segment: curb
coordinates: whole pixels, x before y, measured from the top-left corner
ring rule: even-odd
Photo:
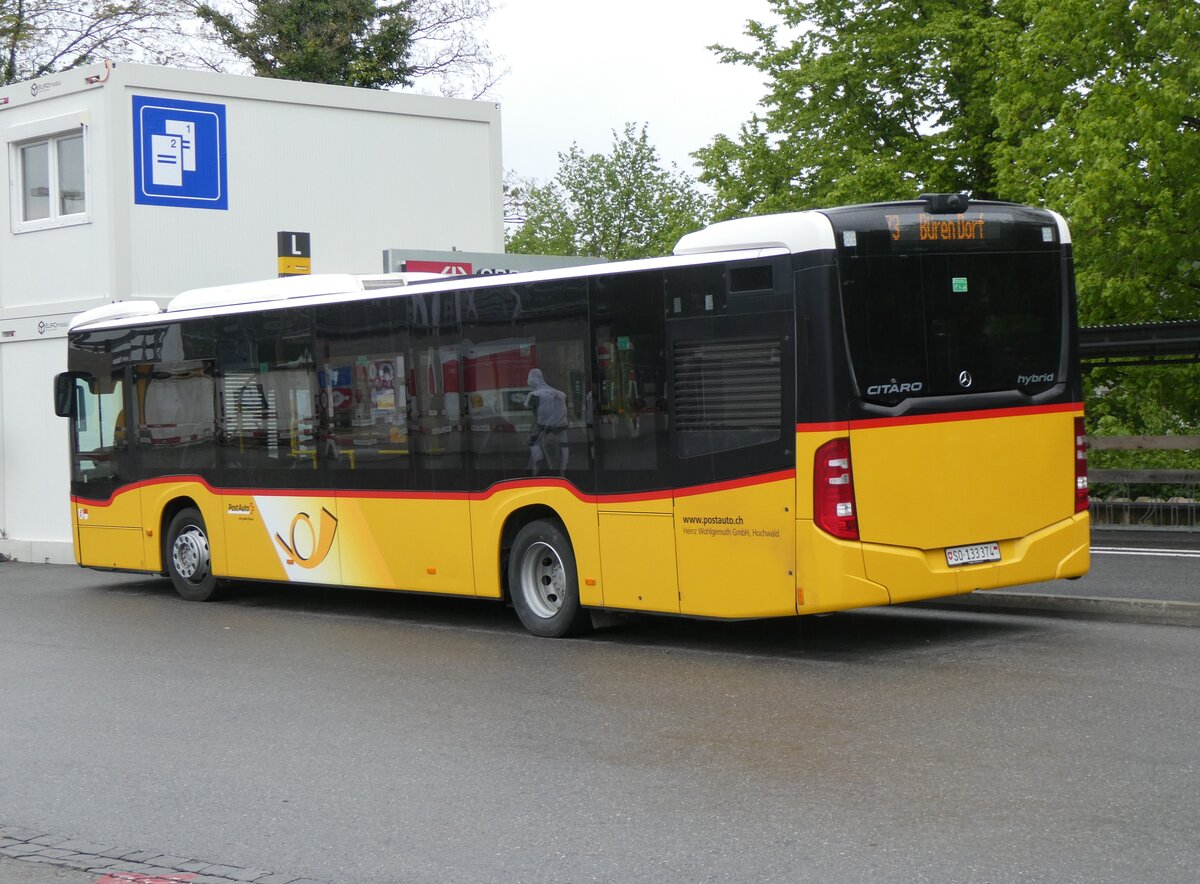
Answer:
[[[1193,602],[1055,595],[984,590],[967,595],[912,603],[920,607],[959,609],[966,608],[985,612],[1050,616],[1176,626],[1200,627],[1200,603]]]

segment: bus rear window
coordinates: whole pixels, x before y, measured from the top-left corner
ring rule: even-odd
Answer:
[[[861,255],[842,253],[840,263],[843,308],[849,352],[862,399],[893,406],[907,398],[1015,390],[1033,394],[1047,389],[1059,380],[1063,317],[1060,253],[1052,249],[1027,252],[898,252]]]

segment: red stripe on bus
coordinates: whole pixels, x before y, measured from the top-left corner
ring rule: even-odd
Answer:
[[[399,491],[377,490],[368,490],[330,489],[327,496],[335,497],[339,499],[347,498],[360,499],[395,499],[399,498],[417,500],[464,500],[469,499],[469,492],[403,490]],[[295,496],[304,496],[298,491],[289,491],[285,493]],[[260,492],[248,491],[247,494],[257,494]]]
[[[814,433],[839,432],[845,433],[848,429],[848,422],[844,421],[837,421],[833,422],[801,423],[796,424],[796,432],[800,433],[810,432]]]
[[[684,497],[697,496],[703,494],[748,487],[780,481],[785,481],[794,479],[796,475],[796,469],[790,469],[748,478],[731,480],[678,489],[675,493],[674,497]]]
[[[884,427],[922,425],[1013,417],[1068,413],[1083,413],[1083,403],[1060,403],[1052,405],[987,409],[972,411],[951,412],[939,414],[904,416],[893,418],[887,418],[856,420],[850,422],[850,431]]]
[[[565,479],[551,478],[530,478],[510,480],[498,483],[481,492],[347,489],[272,489],[216,488],[199,476],[174,476],[139,481],[124,487],[102,501],[72,494],[71,503],[84,506],[109,507],[116,497],[143,488],[161,484],[199,484],[214,496],[229,495],[287,497],[326,497],[354,499],[441,500],[484,501],[508,490],[557,488],[569,492],[583,503],[602,504],[648,501],[694,496],[794,479],[797,471],[789,469],[761,475],[673,489],[607,494],[589,494],[581,491]]]
[[[796,432],[834,432],[896,426],[918,425],[1012,417],[1020,417],[1044,414],[1071,413],[1083,414],[1084,403],[1059,403],[1050,405],[987,409],[972,411],[958,411],[935,414],[890,417],[834,422],[800,423],[796,424]]]
[[[104,507],[110,506],[118,496],[143,488],[161,484],[188,483],[201,484],[210,494],[219,495],[223,492],[214,487],[201,477],[196,475],[175,475],[173,476],[142,480],[125,485],[104,499],[95,499],[71,494],[72,503],[89,506]]]
[[[110,506],[118,496],[144,488],[165,484],[200,484],[211,494],[218,496],[232,494],[252,496],[293,497],[302,496],[331,496],[333,495],[307,493],[297,489],[255,489],[220,488],[213,486],[202,477],[195,475],[174,475],[170,476],[137,481],[124,486],[105,499],[95,499],[71,494],[72,503],[89,506],[102,507]]]

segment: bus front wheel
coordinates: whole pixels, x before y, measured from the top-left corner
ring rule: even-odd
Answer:
[[[509,556],[508,574],[511,599],[521,622],[529,632],[542,637],[563,637],[585,631],[590,624],[590,617],[580,604],[576,566],[569,538],[561,526],[552,521],[538,520],[525,525],[517,534]]]
[[[198,510],[189,507],[180,511],[172,520],[167,533],[166,556],[167,571],[178,594],[184,599],[190,601],[208,601],[216,597],[217,581],[212,571],[210,546],[203,519]]]

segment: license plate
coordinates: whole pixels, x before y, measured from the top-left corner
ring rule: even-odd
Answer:
[[[1001,557],[999,544],[995,542],[946,548],[945,553],[947,564],[952,567],[986,562],[999,561]]]

